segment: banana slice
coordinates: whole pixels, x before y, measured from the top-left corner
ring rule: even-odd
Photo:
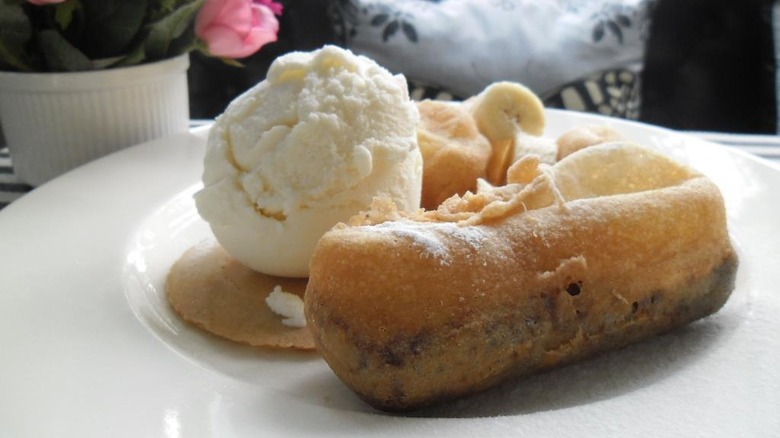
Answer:
[[[493,184],[500,185],[506,183],[506,170],[514,159],[515,144],[517,135],[521,132],[537,136],[543,135],[545,125],[545,117],[543,104],[533,92],[524,86],[514,82],[497,82],[484,89],[471,103],[471,112],[479,130],[491,143],[493,151],[488,167],[487,178]]]

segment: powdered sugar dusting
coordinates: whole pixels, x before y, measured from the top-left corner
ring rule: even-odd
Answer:
[[[464,243],[473,249],[478,250],[482,249],[485,241],[488,237],[487,233],[481,227],[469,226],[459,226],[455,223],[416,222],[407,220],[385,222],[371,227],[375,231],[392,234],[396,236],[403,237],[411,240],[412,244],[422,249],[424,257],[432,257],[439,260],[443,266],[451,263],[452,257],[445,242],[447,238],[456,240]]]
[[[392,222],[384,222],[373,227],[374,230],[406,238],[411,240],[413,245],[420,247],[423,251],[423,256],[430,257],[440,260],[443,265],[450,265],[451,258],[445,245],[436,235],[423,227],[420,223],[409,221],[394,221]]]
[[[471,247],[478,250],[482,249],[485,242],[489,237],[488,234],[483,227],[477,226],[459,226],[453,223],[441,223],[439,228],[440,231],[449,233],[464,242]]]

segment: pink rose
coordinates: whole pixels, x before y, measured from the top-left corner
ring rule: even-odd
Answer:
[[[61,3],[67,0],[27,0],[29,3],[37,5],[43,5]]]
[[[214,56],[232,58],[242,58],[252,55],[267,43],[276,41],[279,27],[279,23],[274,15],[275,10],[281,13],[281,6],[272,1],[264,0],[257,1],[249,0],[207,0],[196,19],[195,28],[196,35],[207,44],[209,52]]]
[[[283,6],[280,4],[272,0],[254,0],[255,3],[259,3],[268,7],[274,14],[278,16],[282,14],[283,10]]]

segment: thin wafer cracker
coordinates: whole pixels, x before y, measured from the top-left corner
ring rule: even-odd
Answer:
[[[314,345],[309,329],[287,326],[282,323],[283,317],[273,312],[266,303],[266,298],[278,284],[286,292],[295,294],[303,298],[308,279],[285,278],[266,275],[249,269],[231,257],[222,247],[215,243],[195,245],[185,252],[171,269],[166,282],[166,292],[173,309],[186,321],[211,333],[234,341],[262,347],[314,350]]]

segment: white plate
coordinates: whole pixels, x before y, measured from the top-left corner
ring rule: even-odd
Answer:
[[[178,320],[165,305],[162,288],[167,269],[186,247],[208,236],[208,230],[195,214],[191,195],[198,186],[206,130],[134,147],[84,166],[28,194],[0,213],[0,436],[151,437],[320,435],[341,436],[519,436],[697,436],[780,436],[780,294],[776,293],[780,278],[780,196],[780,169],[742,153],[654,127],[575,113],[550,111],[550,136],[582,123],[607,123],[628,137],[663,150],[710,175],[722,189],[727,202],[731,229],[742,259],[736,289],[724,309],[703,321],[596,359],[501,386],[495,390],[409,418],[373,412],[347,390],[316,355],[268,352],[231,344],[199,332]]]

